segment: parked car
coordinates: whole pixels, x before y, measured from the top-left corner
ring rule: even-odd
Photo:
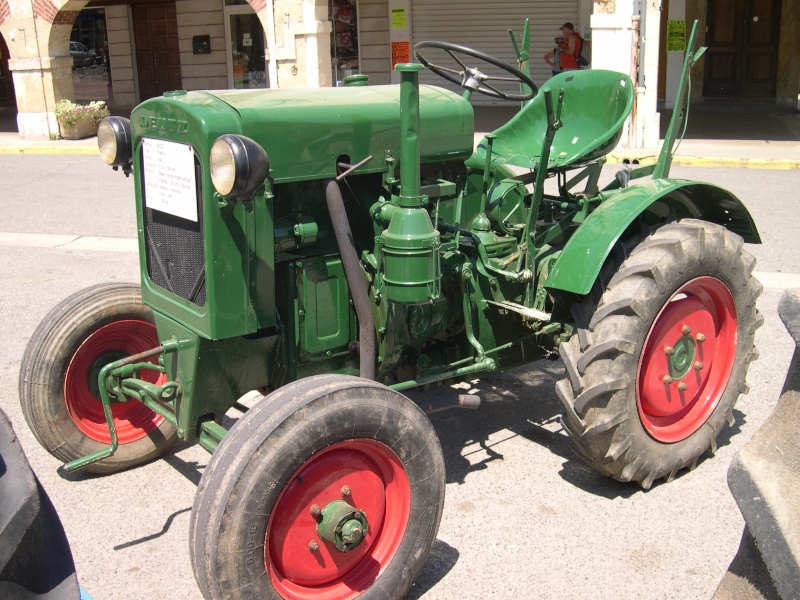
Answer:
[[[70,53],[73,59],[73,68],[80,67],[93,66],[97,61],[97,55],[95,51],[76,41],[70,41]]]

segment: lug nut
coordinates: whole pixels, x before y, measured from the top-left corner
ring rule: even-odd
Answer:
[[[340,492],[343,497],[347,497],[351,496],[352,492],[348,485],[346,485],[341,488]]]
[[[311,506],[310,511],[311,515],[316,519],[320,516],[322,511],[321,510],[320,506],[317,504],[315,504]]]
[[[312,552],[315,552],[319,550],[319,545],[317,541],[315,540],[311,540],[308,544],[308,550]]]
[[[702,370],[704,366],[703,363],[698,361],[694,363],[694,369],[698,370]]]
[[[673,347],[671,346],[666,346],[664,349],[665,354],[669,355],[673,355],[675,351]]]
[[[685,335],[687,335],[691,333],[691,328],[687,325],[683,325],[682,329],[682,333]]]
[[[703,334],[702,333],[698,333],[696,337],[696,340],[699,342],[703,342],[706,340],[706,336]]]
[[[680,382],[677,387],[678,390],[682,392],[686,390],[688,387],[688,385],[686,383],[682,382]]]
[[[668,385],[674,382],[674,380],[671,376],[667,375],[665,375],[662,380],[664,384]]]

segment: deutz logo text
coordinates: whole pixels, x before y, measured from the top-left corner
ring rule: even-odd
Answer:
[[[154,116],[140,115],[139,122],[141,128],[182,134],[188,134],[188,122],[172,118],[160,117]]]

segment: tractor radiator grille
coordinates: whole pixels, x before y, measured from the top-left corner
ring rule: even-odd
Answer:
[[[205,256],[203,238],[202,173],[201,164],[195,156],[195,174],[198,222],[195,222],[148,208],[144,182],[144,169],[140,169],[142,176],[141,184],[145,224],[145,238],[148,275],[152,282],[199,306],[205,305],[206,299],[205,270]]]

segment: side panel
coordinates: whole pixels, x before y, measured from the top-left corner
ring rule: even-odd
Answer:
[[[307,361],[337,352],[346,352],[348,344],[351,340],[351,318],[350,297],[342,262],[337,258],[318,258],[305,261],[299,267],[298,293],[299,311],[299,342],[301,359]]]
[[[629,225],[640,215],[656,203],[664,203],[670,206],[678,216],[705,220],[719,224],[738,234],[748,243],[761,243],[755,224],[741,201],[728,191],[710,184],[670,179],[662,179],[645,182],[625,189],[604,201],[583,223],[567,243],[545,283],[545,287],[584,295],[590,291],[605,261],[614,245]]]

